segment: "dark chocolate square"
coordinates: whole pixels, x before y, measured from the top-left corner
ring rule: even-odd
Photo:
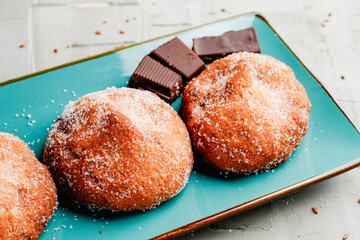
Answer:
[[[129,82],[128,87],[132,87],[141,88],[152,91],[171,104],[180,94],[182,90],[182,79],[179,74],[164,66],[160,63],[149,56],[145,56],[136,69],[133,74]]]
[[[199,57],[199,56],[186,46],[179,38],[175,37],[175,38],[167,42],[151,52],[151,56],[162,63],[183,76],[185,84],[189,81],[194,77],[195,77],[205,68],[205,64]]]
[[[207,61],[211,61],[225,56],[232,53],[236,52],[245,51],[259,53],[261,52],[260,46],[258,42],[256,33],[254,28],[253,27],[238,31],[229,31],[219,36],[214,36],[198,38],[193,39],[193,46],[194,50],[203,60]]]

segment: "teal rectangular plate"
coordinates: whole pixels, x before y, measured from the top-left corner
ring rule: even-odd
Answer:
[[[90,92],[106,89],[111,86],[124,87],[141,59],[153,49],[177,35],[190,48],[192,44],[192,38],[206,36],[219,35],[230,30],[238,30],[253,26],[256,30],[263,54],[272,56],[284,62],[292,68],[297,78],[304,86],[312,104],[308,131],[301,144],[293,153],[289,160],[275,170],[255,175],[235,177],[230,179],[215,177],[194,171],[191,175],[187,186],[179,195],[150,211],[99,215],[95,213],[71,210],[60,204],[55,214],[39,239],[141,239],[173,237],[239,212],[259,205],[309,185],[336,175],[360,165],[360,134],[316,78],[312,75],[274,30],[262,15],[249,13],[187,30],[131,46],[118,51],[113,51],[2,83],[0,89],[0,131],[11,133],[26,141],[41,161],[43,146],[48,130],[53,122],[61,113],[68,102]],[[180,98],[171,105],[178,111],[180,107]]]

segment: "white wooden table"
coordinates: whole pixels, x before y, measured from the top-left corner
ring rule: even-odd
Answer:
[[[333,0],[296,0],[292,1],[280,0],[268,1],[264,0],[254,1],[220,0],[155,0],[151,1],[141,0],[0,0],[0,82],[16,77],[109,50],[117,46],[138,42],[211,21],[250,11],[258,11],[264,14],[283,38],[310,69],[324,84],[357,127],[360,126],[360,0],[337,1]],[[360,239],[360,168],[356,169],[278,200],[211,225],[179,238],[182,239],[339,239],[347,233],[350,239]],[[319,210],[319,214],[314,214],[311,209],[315,205]],[[24,48],[18,48],[22,44],[26,44]],[[94,33],[100,31],[100,36]]]

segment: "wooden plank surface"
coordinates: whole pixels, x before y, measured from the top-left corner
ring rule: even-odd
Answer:
[[[310,69],[324,84],[358,128],[360,127],[360,43],[360,1],[356,0],[337,1],[333,0],[303,0],[288,1],[282,0],[268,1],[264,0],[252,1],[222,0],[158,0],[152,1],[138,0],[0,0],[0,81],[2,81],[109,50],[116,46],[131,44],[204,23],[250,11],[258,11],[264,14],[283,38]],[[360,206],[357,202],[360,197],[360,169],[357,168],[342,175],[305,189],[286,197],[209,226],[184,236],[179,239],[342,239],[345,233],[349,233],[349,239],[360,239]],[[317,206],[320,212],[316,215],[311,211],[311,206]],[[26,44],[26,48],[19,48],[20,44]],[[54,48],[58,48],[58,53],[54,53]]]

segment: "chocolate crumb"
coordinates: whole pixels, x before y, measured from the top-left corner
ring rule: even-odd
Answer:
[[[54,53],[58,54],[56,53],[58,53],[58,49],[56,48],[54,48]]]
[[[326,27],[326,24],[324,22],[320,25],[323,27]]]
[[[224,12],[227,10],[225,8],[221,8],[221,11]]]
[[[360,198],[358,201],[359,205],[360,203]]]
[[[120,34],[125,34],[125,31],[121,30],[120,29]]]
[[[101,33],[98,29],[95,33],[97,35],[101,35]]]
[[[115,46],[115,48],[116,50],[121,49],[125,46],[123,45],[118,45],[120,46]]]
[[[26,44],[21,44],[20,43],[19,48],[23,48],[26,47]]]
[[[320,211],[316,208],[318,207],[312,207],[312,211],[316,214],[320,213],[318,212]]]
[[[126,19],[125,22],[128,23],[129,21],[129,19]]]
[[[331,11],[328,15],[330,18],[332,15]]]
[[[344,80],[345,78],[344,74],[343,76],[342,74],[341,79]],[[359,199],[359,201],[360,201],[360,200]]]
[[[343,239],[344,240],[348,239],[348,234],[346,234],[348,233],[344,234]]]
[[[100,234],[103,234],[103,230],[100,230]]]
[[[330,19],[325,19],[324,21],[326,24],[329,20]]]

